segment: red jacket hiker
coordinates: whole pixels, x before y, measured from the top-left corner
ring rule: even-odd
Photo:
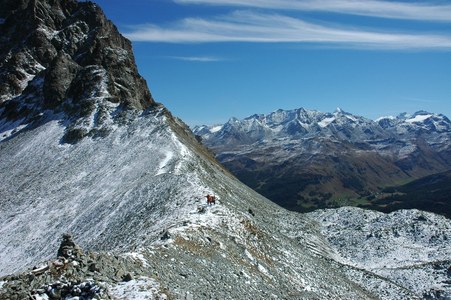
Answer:
[[[207,203],[208,205],[213,204],[215,204],[215,196],[208,194],[205,196],[207,199]]]

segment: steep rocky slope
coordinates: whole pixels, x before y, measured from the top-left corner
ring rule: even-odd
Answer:
[[[29,128],[46,121],[54,113],[65,113],[66,130],[63,140],[69,142],[76,142],[85,135],[98,136],[108,133],[108,124],[125,108],[145,109],[155,104],[144,79],[138,74],[130,42],[119,34],[114,24],[107,20],[98,6],[91,2],[79,2],[71,0],[54,1],[14,0],[2,0],[0,16],[3,20],[0,27],[0,119],[1,140],[24,129]]]
[[[89,2],[40,0],[14,2],[2,0],[0,12],[2,39],[1,74],[12,81],[2,87],[0,161],[0,276],[0,299],[40,299],[84,297],[88,299],[278,299],[417,299],[436,286],[436,281],[429,278],[422,290],[412,289],[402,280],[396,281],[346,262],[317,222],[311,217],[287,211],[248,188],[217,163],[208,151],[200,145],[183,122],[175,118],[161,105],[154,103],[135,67],[129,42],[121,37],[96,5]],[[61,52],[49,62],[39,56],[51,44]],[[215,194],[217,205],[207,206],[204,197],[207,193]],[[35,34],[43,38],[37,46],[26,41]],[[51,75],[56,69],[73,74],[69,76]],[[23,67],[29,63],[28,76],[21,78]],[[436,227],[449,226],[449,221],[441,219]],[[449,295],[449,286],[440,286],[444,296]],[[19,35],[19,26],[26,26],[27,34]],[[19,53],[13,64],[8,53]],[[36,34],[43,28],[56,34]],[[45,91],[49,85],[57,87],[49,95]],[[51,95],[60,95],[52,100]]]
[[[195,133],[201,136],[204,144],[215,152],[218,159],[234,174],[246,184],[275,202],[291,210],[308,211],[318,208],[352,205],[359,205],[377,208],[380,194],[384,187],[398,185],[425,176],[451,169],[451,123],[447,116],[420,111],[413,115],[403,114],[396,117],[381,118],[374,121],[345,112],[339,109],[333,113],[323,113],[302,108],[288,111],[281,110],[265,115],[254,115],[242,120],[232,118],[225,125],[201,126],[194,128]],[[434,212],[442,212],[441,207],[429,207]]]

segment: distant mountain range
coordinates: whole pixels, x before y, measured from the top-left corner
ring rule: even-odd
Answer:
[[[404,113],[396,117],[383,117],[376,120],[372,120],[346,112],[338,108],[334,113],[326,113],[301,108],[292,110],[278,110],[267,115],[257,114],[241,120],[232,117],[226,124],[210,126],[199,126],[192,129],[215,154],[218,160],[244,183],[286,208],[299,211],[310,211],[317,208],[336,207],[346,205],[354,205],[388,210],[397,207],[386,203],[387,197],[386,193],[382,193],[385,188],[400,185],[422,177],[451,170],[451,122],[446,116],[422,111],[417,112],[411,115]],[[431,198],[430,206],[420,208],[443,213],[442,206],[435,207]]]

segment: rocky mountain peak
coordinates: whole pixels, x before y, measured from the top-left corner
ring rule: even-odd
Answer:
[[[432,113],[422,110],[423,111],[418,111],[413,114],[403,113],[400,114],[396,117],[391,116],[389,117],[383,117],[376,120],[376,121],[381,127],[385,129],[394,131],[399,134],[407,134],[412,133],[416,134],[421,133],[433,134],[442,133],[448,133],[451,129],[451,122],[446,116],[442,114]]]
[[[80,2],[73,0],[54,1],[50,0],[17,1],[1,0],[0,27],[0,118],[9,120],[0,125],[0,132],[15,130],[20,126],[24,127],[44,121],[51,114],[63,112],[65,116],[71,119],[68,123],[67,141],[72,142],[86,135],[94,135],[101,131],[106,132],[105,123],[112,122],[119,111],[128,110],[144,110],[155,104],[144,79],[139,75],[133,54],[131,43],[119,33],[115,25],[107,19],[100,8],[92,2]],[[10,134],[3,134],[3,139]]]
[[[338,114],[343,113],[344,115],[345,112],[339,107],[337,107],[334,112],[334,114]]]
[[[260,138],[287,137],[294,138],[316,136],[329,136],[333,135],[344,141],[362,141],[375,139],[390,138],[394,135],[406,133],[408,130],[413,135],[421,134],[421,132],[429,132],[438,133],[450,130],[451,122],[447,117],[441,114],[430,113],[426,111],[417,111],[413,115],[405,113],[401,114],[396,117],[382,117],[375,120],[375,121],[350,113],[338,108],[332,113],[325,113],[313,110],[309,110],[304,108],[285,110],[280,109],[266,115],[262,114],[256,114],[240,120],[236,118],[231,118],[226,124],[210,126],[212,130],[208,131],[208,126],[204,125],[193,129],[195,133],[204,135],[208,134],[210,139],[223,135],[224,131],[229,132],[232,127],[235,135],[240,134],[252,135],[252,132],[259,131],[263,131],[267,134],[263,136],[255,136],[255,138]],[[253,142],[259,142],[254,138]],[[198,132],[201,128],[203,133]]]
[[[202,141],[216,154],[218,159],[235,175],[241,180],[277,203],[294,210],[306,211],[314,207],[333,207],[355,203],[375,203],[380,191],[396,182],[418,179],[425,176],[446,171],[451,167],[450,145],[451,135],[451,122],[446,116],[425,111],[419,111],[413,114],[404,113],[396,117],[383,117],[375,121],[337,109],[334,113],[325,113],[302,108],[293,110],[278,110],[263,117],[265,122],[252,122],[254,116],[241,120],[234,120],[234,127],[214,125],[209,131],[205,125],[201,131],[194,127],[194,132],[202,137]],[[286,183],[293,183],[292,187],[285,189]]]

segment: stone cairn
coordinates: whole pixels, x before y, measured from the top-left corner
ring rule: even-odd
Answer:
[[[74,299],[82,300],[101,299],[112,299],[108,291],[107,285],[133,280],[137,276],[148,275],[147,267],[137,260],[124,258],[112,253],[104,253],[84,252],[74,241],[71,234],[65,233],[63,237],[57,252],[57,258],[50,260],[23,273],[11,275],[0,278],[0,299],[16,300],[33,299]]]

